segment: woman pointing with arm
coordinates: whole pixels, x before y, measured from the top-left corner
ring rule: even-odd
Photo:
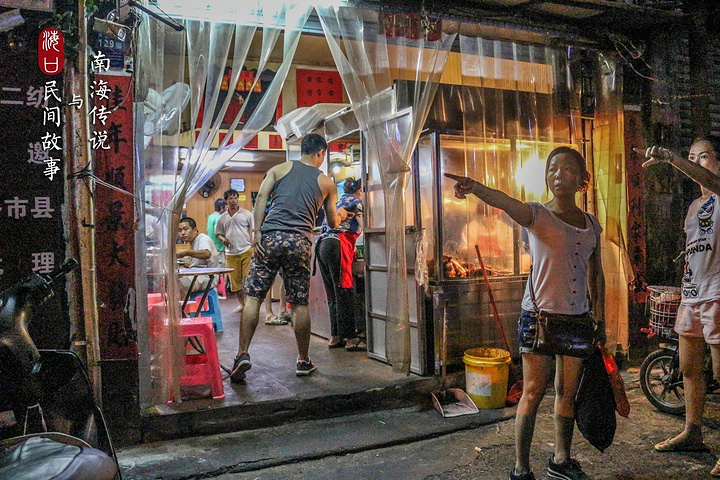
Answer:
[[[554,355],[538,351],[534,346],[538,310],[574,317],[586,317],[591,306],[588,300],[589,295],[597,325],[596,335],[600,343],[605,343],[604,300],[604,278],[600,254],[600,234],[602,230],[597,219],[577,207],[576,194],[587,190],[590,178],[583,155],[568,147],[558,147],[549,154],[545,170],[546,184],[552,195],[547,203],[522,202],[498,190],[490,188],[471,178],[447,174],[446,176],[456,181],[455,196],[462,199],[471,193],[491,206],[504,210],[514,221],[528,230],[530,249],[533,265],[522,302],[522,311],[518,324],[518,341],[522,357],[524,389],[517,410],[515,428],[516,461],[509,475],[510,480],[535,480],[530,468],[530,451],[538,407],[546,392],[554,366],[556,395],[554,409],[556,432],[555,451],[548,464],[548,477],[562,479],[588,479],[579,463],[570,456],[575,414],[574,403],[582,372],[582,359],[566,355]]]

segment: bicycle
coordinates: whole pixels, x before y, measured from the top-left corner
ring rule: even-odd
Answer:
[[[685,402],[683,380],[679,362],[678,334],[674,331],[674,327],[681,298],[680,288],[669,286],[648,286],[649,294],[647,298],[646,308],[650,310],[649,327],[641,330],[651,338],[656,336],[660,338],[659,348],[648,355],[644,360],[640,368],[639,380],[642,391],[651,404],[660,411],[676,415],[681,415],[685,413]],[[704,369],[706,380],[706,393],[712,393],[720,389],[720,384],[713,378],[712,363],[708,346],[704,362]]]

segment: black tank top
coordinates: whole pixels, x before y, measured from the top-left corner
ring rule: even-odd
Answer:
[[[299,233],[305,235],[310,241],[318,210],[322,205],[324,197],[318,183],[318,177],[321,172],[318,168],[303,163],[299,161],[293,161],[291,169],[286,175],[276,182],[270,195],[270,207],[261,228],[261,233],[266,233],[274,231],[283,231]]]

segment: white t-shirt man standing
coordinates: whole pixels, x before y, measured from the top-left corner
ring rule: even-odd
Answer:
[[[236,294],[239,304],[235,311],[239,312],[243,310],[244,306],[243,282],[247,274],[253,252],[253,214],[239,206],[239,193],[233,189],[229,189],[223,194],[227,205],[227,210],[218,219],[215,228],[215,235],[225,244],[225,254],[227,267],[233,268],[233,272],[228,274],[230,281],[230,291]]]

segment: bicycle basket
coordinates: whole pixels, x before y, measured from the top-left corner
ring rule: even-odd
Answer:
[[[649,327],[652,333],[661,337],[674,339],[678,337],[673,328],[675,324],[678,308],[681,298],[680,287],[664,286],[647,286],[650,293],[647,301],[650,311],[650,316]]]

